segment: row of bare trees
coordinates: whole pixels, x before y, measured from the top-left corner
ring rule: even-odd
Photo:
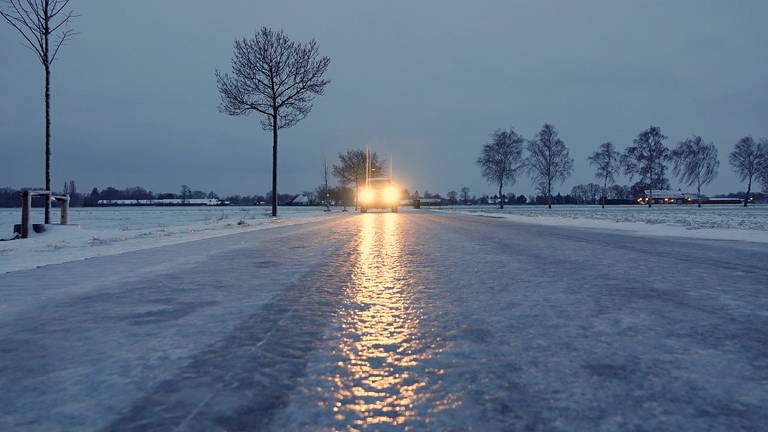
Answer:
[[[649,193],[647,205],[652,206],[653,189],[662,189],[668,187],[669,181],[666,176],[667,164],[672,162],[672,174],[687,186],[695,186],[697,193],[697,205],[701,207],[702,187],[710,183],[716,178],[720,164],[717,147],[711,142],[707,142],[700,136],[694,136],[681,141],[671,150],[664,144],[668,137],[662,134],[659,127],[652,126],[638,134],[631,145],[621,155],[610,142],[603,143],[589,158],[589,163],[596,169],[595,177],[603,182],[602,204],[604,208],[608,187],[615,182],[615,176],[622,172],[630,178],[638,176],[642,184],[647,185]],[[759,179],[768,190],[768,140],[762,138],[756,142],[752,137],[747,136],[739,140],[729,158],[732,167],[741,180],[748,182],[744,205],[748,204],[754,179]]]
[[[589,164],[595,168],[595,176],[602,184],[601,203],[604,208],[609,187],[614,184],[617,175],[622,174],[631,179],[638,176],[639,183],[648,189],[648,206],[653,204],[653,190],[670,188],[667,176],[668,164],[672,164],[672,174],[686,185],[696,187],[699,208],[701,204],[702,187],[712,182],[717,176],[719,165],[717,146],[698,135],[681,141],[672,150],[664,144],[668,137],[656,126],[651,126],[638,134],[631,145],[620,153],[611,142],[602,143],[588,158]],[[526,170],[551,209],[553,187],[564,182],[573,170],[573,161],[566,146],[553,125],[545,124],[532,140],[526,140],[512,129],[495,131],[488,142],[484,145],[477,163],[481,168],[483,177],[490,183],[498,186],[499,206],[504,207],[503,186],[514,184],[521,171]],[[768,139],[762,138],[756,141],[751,137],[743,137],[736,145],[729,158],[730,164],[743,181],[748,182],[744,206],[749,202],[753,181],[758,180],[768,189]],[[583,193],[588,196],[594,190]],[[525,149],[528,156],[522,157]]]
[[[481,168],[483,177],[490,183],[498,186],[499,205],[503,210],[504,204],[503,186],[514,184],[520,172],[526,170],[539,191],[546,197],[548,208],[552,206],[552,190],[554,185],[561,184],[571,174],[573,166],[573,158],[570,157],[568,149],[553,125],[546,123],[532,140],[526,140],[512,129],[507,130],[499,129],[492,134],[490,141],[484,145],[477,163]],[[527,157],[523,157],[524,146],[528,154]]]

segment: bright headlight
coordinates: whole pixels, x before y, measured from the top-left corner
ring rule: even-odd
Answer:
[[[359,196],[360,201],[364,203],[368,203],[374,200],[374,191],[368,188],[365,188],[360,191]]]
[[[384,190],[384,197],[387,202],[395,202],[399,201],[399,191],[394,187],[390,186]]]

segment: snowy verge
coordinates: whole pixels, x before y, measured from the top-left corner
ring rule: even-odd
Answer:
[[[271,218],[267,217],[259,218],[241,219],[236,222],[210,223],[195,223],[176,226],[172,225],[130,230],[120,229],[90,228],[85,225],[48,225],[44,233],[31,235],[29,239],[0,242],[0,274],[43,266],[85,259],[100,256],[110,255],[245,232],[322,220],[339,215],[312,211],[300,214],[290,214],[286,217]]]
[[[689,227],[660,224],[651,224],[643,222],[620,222],[607,220],[551,216],[526,216],[506,213],[453,210],[437,210],[453,213],[494,218],[523,223],[553,226],[584,228],[620,231],[629,234],[641,236],[669,236],[699,239],[743,241],[749,242],[768,243],[768,231],[730,229],[724,228],[698,228],[694,229]]]

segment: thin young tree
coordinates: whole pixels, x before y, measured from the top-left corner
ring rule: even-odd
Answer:
[[[0,4],[0,15],[14,28],[19,32],[25,41],[24,45],[34,53],[44,69],[45,129],[45,189],[51,191],[51,84],[51,77],[52,67],[61,47],[77,33],[69,27],[76,15],[68,8],[70,0],[3,0]],[[44,224],[50,224],[50,200],[45,201]]]
[[[366,181],[366,172],[368,164],[367,158],[370,157],[370,169],[375,172],[382,170],[384,165],[375,152],[370,152],[369,156],[365,150],[349,150],[339,154],[339,164],[333,166],[333,174],[338,180],[342,187],[350,185],[354,188],[354,195],[355,209],[357,209],[357,202],[358,188]]]
[[[552,191],[553,185],[564,182],[571,173],[573,168],[573,158],[570,157],[568,149],[553,125],[545,123],[534,139],[528,142],[527,148],[529,153],[527,164],[530,176],[537,187],[545,196],[549,209],[552,205]]]
[[[605,142],[599,146],[599,149],[593,153],[588,159],[590,164],[596,168],[595,177],[603,182],[601,206],[605,209],[605,204],[607,197],[607,193],[609,185],[615,183],[615,175],[619,172],[621,167],[620,160],[620,153],[616,151],[614,145],[610,142]]]
[[[470,197],[470,188],[465,186],[461,188],[460,193],[461,199],[464,205],[467,205],[469,201]]]
[[[481,167],[483,176],[489,183],[498,185],[498,192],[500,209],[504,209],[504,201],[503,188],[505,184],[510,185],[515,183],[518,172],[524,165],[522,158],[523,143],[524,139],[512,129],[506,130],[498,129],[491,136],[491,140],[484,145],[477,163]]]
[[[729,161],[732,166],[735,173],[740,176],[741,181],[747,181],[747,189],[743,205],[747,207],[750,197],[753,179],[763,171],[768,163],[768,140],[762,138],[758,143],[750,136],[746,136],[739,140],[735,146],[734,150],[729,157]]]
[[[719,166],[718,151],[716,147],[713,143],[706,143],[701,136],[694,136],[678,143],[671,153],[671,157],[673,162],[673,174],[688,186],[696,185],[697,189],[697,205],[701,208],[701,190],[702,186],[710,183],[716,178]]]
[[[651,126],[642,132],[633,140],[633,145],[627,148],[621,158],[625,174],[631,178],[635,175],[639,176],[642,183],[647,184],[649,188],[648,207],[652,207],[653,195],[653,190],[658,189],[667,183],[665,175],[666,171],[666,164],[671,158],[669,150],[663,142],[669,137],[662,134],[660,128],[655,126]]]
[[[327,162],[327,158],[326,160],[324,156],[323,163],[323,179],[324,179],[322,195],[322,200],[324,200],[326,205],[326,212],[330,212],[330,200],[329,177],[329,172]]]
[[[188,198],[191,198],[192,191],[190,187],[187,185],[181,185],[180,188],[180,193],[181,201],[182,203],[186,203]]]
[[[221,100],[219,110],[229,115],[238,116],[248,115],[255,112],[261,115],[261,127],[272,132],[272,216],[277,216],[277,170],[278,130],[292,127],[307,116],[311,111],[315,97],[322,94],[329,81],[323,78],[330,63],[330,57],[320,56],[317,42],[313,39],[306,43],[292,41],[281,31],[276,31],[263,26],[252,38],[235,41],[232,63],[232,74],[216,72],[217,84]]]

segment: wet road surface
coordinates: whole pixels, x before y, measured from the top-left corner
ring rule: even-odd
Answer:
[[[619,233],[519,224],[484,217],[408,212],[342,216],[323,222],[259,231],[0,275],[0,430],[43,431],[74,430],[136,431],[369,430],[761,430],[768,422],[768,247],[758,244],[637,237]]]

